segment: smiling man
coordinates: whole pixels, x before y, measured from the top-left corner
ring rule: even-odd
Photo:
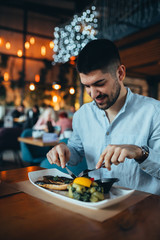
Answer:
[[[80,52],[77,61],[77,69],[79,73],[81,82],[84,86],[87,92],[93,100],[91,103],[84,104],[74,115],[73,120],[73,133],[67,145],[61,143],[53,148],[47,155],[49,162],[64,167],[67,162],[71,165],[75,165],[79,163],[84,156],[89,169],[96,167],[95,171],[90,173],[90,176],[95,178],[114,177],[119,178],[119,185],[121,186],[144,191],[160,195],[159,178],[160,180],[160,122],[159,118],[160,114],[160,102],[151,98],[132,93],[130,89],[125,87],[123,81],[126,74],[125,66],[121,62],[118,50],[114,43],[105,39],[100,39],[89,42]],[[105,168],[100,168],[103,162],[105,162]]]

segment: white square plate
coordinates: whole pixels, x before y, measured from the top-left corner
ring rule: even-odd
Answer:
[[[40,189],[45,193],[47,193],[46,192],[55,197],[66,201],[67,202],[77,205],[83,206],[89,208],[95,208],[93,209],[99,208],[97,209],[108,207],[114,204],[118,203],[123,200],[129,197],[134,191],[135,190],[129,190],[113,187],[111,189],[109,193],[105,195],[105,199],[101,201],[93,203],[94,202],[85,202],[74,199],[68,197],[68,191],[60,191],[48,190],[37,185],[37,184],[34,183],[39,180],[42,180],[44,175],[61,176],[71,178],[70,175],[67,174],[62,172],[57,169],[53,168],[54,169],[49,169],[36,171],[30,172],[28,174],[30,182],[35,186]]]

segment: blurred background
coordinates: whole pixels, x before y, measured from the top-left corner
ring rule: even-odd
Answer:
[[[160,99],[159,83],[160,79],[160,1],[142,0],[135,1],[131,0],[127,1],[109,0],[86,1],[82,0],[49,0],[45,1],[39,0],[0,0],[0,104],[6,107],[16,106],[23,102],[26,107],[30,107],[36,104],[40,105],[47,104],[52,105],[56,111],[62,108],[68,108],[73,105],[77,110],[84,102],[91,101],[80,85],[75,67],[76,57],[80,49],[89,41],[95,38],[108,38],[114,41],[119,48],[123,64],[127,66],[127,73],[126,84],[135,92]]]
[[[75,70],[75,67],[74,56],[72,61],[70,60],[65,63],[58,62],[55,66],[54,63],[54,29],[56,26],[60,26],[68,21],[73,17],[75,13],[81,12],[86,6],[86,1],[53,1],[55,0],[45,1],[38,0],[30,1],[17,0],[5,1],[0,0],[0,5],[0,104],[10,107],[17,106],[22,102],[23,102],[26,108],[35,105],[33,104],[43,105],[43,103],[52,105],[57,112],[60,108],[66,108],[77,105],[77,109],[79,106],[79,95],[77,78],[77,74]],[[88,3],[93,1],[87,1]]]

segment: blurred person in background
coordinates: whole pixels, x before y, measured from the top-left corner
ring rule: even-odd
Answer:
[[[23,104],[20,104],[22,105],[17,106],[13,111],[11,114],[13,118],[18,118],[25,115],[25,108]]]
[[[38,105],[34,105],[31,109],[28,110],[26,116],[27,114],[27,118],[23,126],[23,129],[31,128],[35,125],[38,120],[40,113]]]
[[[57,122],[56,121],[56,125],[61,127],[61,133],[62,135],[64,131],[70,129],[68,130],[72,130],[72,119],[68,118],[68,116],[67,112],[64,111],[59,113],[59,118]]]
[[[13,118],[13,127],[20,127],[22,128],[24,123],[26,119],[25,110],[25,106],[22,104],[21,104],[15,108],[11,113],[11,115]]]
[[[56,125],[55,120],[56,122],[56,115],[54,110],[52,106],[51,108],[50,106],[46,108],[39,117],[38,120],[33,127],[34,130],[44,130],[49,132],[53,132],[54,130],[54,126]]]
[[[73,106],[71,106],[69,111],[68,114],[68,118],[72,119],[74,114],[76,111],[75,107]]]

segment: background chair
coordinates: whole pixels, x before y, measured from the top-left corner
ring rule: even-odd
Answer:
[[[74,173],[76,174],[74,175],[77,175],[82,171],[88,168],[87,165],[86,160],[87,159],[83,158],[82,163],[81,161],[78,165],[74,166],[68,166],[69,169]],[[55,168],[65,173],[69,173],[66,171],[67,170],[60,167],[55,164],[50,164],[47,158],[46,158],[40,163],[40,167],[45,168],[49,168],[47,169],[54,168]],[[65,139],[61,139],[60,142],[65,142],[67,145],[68,139],[69,138],[63,138]]]
[[[13,128],[14,127],[10,128],[8,127],[6,128],[0,128],[0,161],[2,165],[3,163],[3,155],[5,151],[12,151],[13,153],[15,162],[21,166],[23,166],[19,152],[20,150],[20,145],[17,139],[21,134],[22,130],[22,129],[17,127]]]
[[[37,165],[41,163],[46,157],[47,152],[50,150],[50,147],[43,147],[35,146],[21,142],[20,141],[20,145],[22,157],[22,161],[30,163],[34,165],[37,164]],[[21,137],[31,137],[32,135],[32,129],[26,129],[22,132]]]

